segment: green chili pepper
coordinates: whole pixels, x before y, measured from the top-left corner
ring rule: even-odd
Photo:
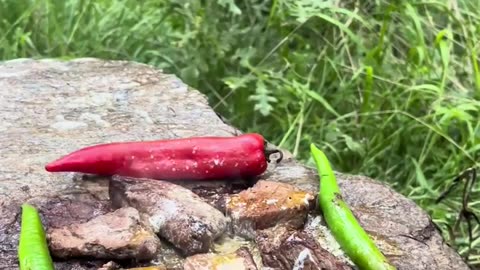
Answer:
[[[54,270],[54,265],[49,252],[44,229],[38,211],[32,206],[28,204],[22,204],[22,215],[20,236],[18,252],[20,270]]]
[[[386,258],[376,246],[372,240],[359,224],[355,217],[343,199],[334,174],[326,155],[313,144],[310,145],[312,156],[316,164],[320,180],[320,189],[318,198],[318,202],[327,224],[333,235],[341,247],[356,266],[363,270],[394,270],[396,268],[390,264]]]

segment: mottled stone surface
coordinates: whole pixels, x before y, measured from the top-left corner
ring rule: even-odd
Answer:
[[[16,246],[18,241],[19,205],[25,201],[34,201],[39,205],[48,206],[41,211],[52,224],[65,225],[54,219],[61,216],[59,209],[65,209],[68,218],[85,220],[99,215],[105,208],[104,202],[108,199],[107,180],[83,181],[73,173],[51,174],[44,171],[44,165],[60,156],[89,145],[116,141],[161,139],[208,135],[231,136],[236,133],[236,129],[225,124],[208,105],[205,97],[197,91],[190,89],[174,76],[164,74],[146,65],[117,61],[104,61],[93,59],[79,59],[71,61],[19,59],[0,63],[0,269],[17,269]],[[361,176],[338,175],[345,200],[351,204],[362,225],[373,235],[381,248],[399,269],[468,269],[459,256],[442,241],[427,215],[410,201],[377,182]],[[308,191],[316,193],[318,180],[313,169],[307,168],[287,157],[277,168],[270,168],[262,179],[291,183]],[[82,262],[56,262],[57,269],[97,269],[107,262]],[[76,197],[91,198],[83,205],[90,206],[97,205],[98,211],[88,210],[76,216],[74,209],[79,206]],[[180,261],[164,264],[172,269],[181,264]],[[49,198],[58,198],[59,205],[49,205]],[[171,259],[159,258],[162,263]],[[65,198],[73,202],[71,208]]]

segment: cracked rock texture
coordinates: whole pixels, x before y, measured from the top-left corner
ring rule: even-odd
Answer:
[[[164,139],[205,135],[232,136],[239,133],[235,128],[224,123],[209,106],[205,97],[197,91],[188,87],[178,79],[146,65],[122,61],[106,61],[94,59],[77,59],[69,61],[19,59],[0,63],[0,87],[2,91],[0,105],[0,269],[17,269],[16,246],[18,242],[20,204],[26,201],[38,206],[46,224],[56,227],[83,222],[108,212],[108,179],[89,180],[72,173],[50,174],[43,169],[45,164],[67,153],[89,145],[116,141]],[[469,269],[457,254],[445,244],[425,213],[411,201],[378,182],[365,177],[337,174],[346,201],[351,205],[356,216],[391,261],[400,269],[410,270],[421,269]],[[261,179],[292,184],[313,194],[317,193],[318,178],[314,170],[301,165],[285,153],[286,159],[275,168],[270,167]],[[97,269],[109,261],[72,261],[56,262],[56,269]],[[313,236],[331,238],[320,221],[309,232]],[[171,269],[180,269],[181,261],[172,262],[170,258],[159,258],[159,262]],[[332,246],[322,248],[333,249],[331,241],[318,241]],[[336,252],[340,258],[341,252]]]

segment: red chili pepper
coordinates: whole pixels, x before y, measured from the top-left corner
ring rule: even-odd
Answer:
[[[281,161],[282,157],[280,150],[270,150],[265,148],[266,142],[261,135],[254,133],[231,137],[195,137],[167,140],[136,142],[120,142],[96,145],[80,149],[46,165],[45,169],[50,172],[76,172],[100,175],[118,175],[168,180],[205,180],[241,177],[252,177],[262,174],[266,169],[270,154],[280,153],[280,157],[277,162]]]

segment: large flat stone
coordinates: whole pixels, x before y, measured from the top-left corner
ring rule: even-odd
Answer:
[[[93,144],[117,141],[163,139],[205,135],[232,136],[239,131],[223,122],[207,104],[207,99],[197,91],[190,89],[178,79],[146,65],[121,61],[106,61],[94,59],[79,59],[70,61],[22,59],[0,63],[0,207],[0,269],[17,269],[16,246],[18,241],[19,211],[21,202],[30,201],[39,207],[46,223],[60,226],[88,220],[108,210],[108,179],[83,180],[78,175],[70,173],[49,174],[43,169],[46,163],[77,149]],[[350,176],[339,174],[339,179],[346,201],[351,204],[362,225],[375,237],[375,241],[399,269],[468,269],[459,256],[443,242],[426,214],[412,202],[376,181],[360,176]],[[277,168],[270,167],[262,179],[290,183],[316,195],[318,182],[315,171],[300,164],[288,156]],[[68,261],[55,263],[58,269],[97,269],[107,262]],[[159,262],[172,269],[180,267],[182,260],[172,252],[165,252]],[[330,239],[324,233],[329,231],[317,221],[309,233]],[[79,213],[75,210],[85,204],[86,211]],[[201,185],[216,185],[219,183],[204,183]]]

